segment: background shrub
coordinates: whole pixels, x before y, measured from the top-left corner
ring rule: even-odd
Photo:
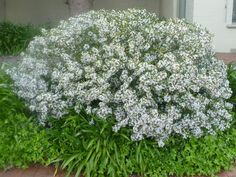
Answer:
[[[38,27],[31,25],[18,25],[8,22],[1,22],[0,25],[0,56],[9,55],[17,55],[21,53],[21,52],[25,50],[29,43],[33,38],[34,36],[39,35],[40,35],[41,31],[40,27]]]

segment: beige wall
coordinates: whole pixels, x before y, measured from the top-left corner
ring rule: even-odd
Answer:
[[[0,21],[6,20],[5,19],[5,9],[6,11],[5,4],[5,0],[0,0]]]
[[[161,16],[168,18],[178,17],[178,0],[161,0],[160,2]]]
[[[31,23],[35,24],[50,23],[55,23],[62,19],[65,19],[69,17],[69,11],[68,6],[69,5],[65,4],[66,0],[7,0],[6,7],[6,20],[11,21],[17,23]],[[120,9],[135,8],[146,9],[149,11],[154,12],[160,14],[159,10],[160,4],[160,0],[95,0],[94,9]],[[0,4],[1,2],[3,0],[0,0]],[[1,13],[2,12],[0,8]]]
[[[94,5],[94,9],[124,9],[131,8],[146,9],[151,12],[156,12],[154,13],[160,14],[160,0],[95,0]]]
[[[228,28],[226,22],[226,0],[194,0],[193,21],[198,23],[202,25],[208,29],[215,35],[213,43],[217,52],[228,52],[232,51],[236,49],[236,28]]]
[[[60,20],[60,19],[64,19],[68,17],[69,16],[69,12],[68,7],[64,2],[66,1],[64,0],[6,0],[6,19],[13,22],[20,23],[28,23],[39,24],[51,22],[56,22]]]
[[[194,5],[194,0],[186,0],[186,13],[185,11],[186,15],[185,13],[186,17],[185,18],[189,21],[193,21],[193,17]]]

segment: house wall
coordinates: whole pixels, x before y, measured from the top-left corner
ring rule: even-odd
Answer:
[[[0,0],[0,21],[6,20],[5,19],[5,0]]]
[[[236,51],[236,28],[228,28],[227,25],[226,20],[226,16],[227,12],[226,5],[227,0],[194,0],[193,21],[202,25],[208,29],[210,30],[210,32],[214,34],[213,43],[215,47],[215,51],[220,52],[227,52]]]
[[[194,0],[186,0],[186,9],[184,10],[186,10],[185,14],[185,18],[189,21],[193,21],[193,16],[194,4]]]
[[[6,20],[17,23],[27,23],[40,24],[45,23],[56,22],[60,20],[60,19],[64,19],[68,17],[69,15],[69,11],[68,7],[65,3],[64,4],[65,0],[6,0]]]
[[[6,0],[6,20],[17,23],[31,23],[35,24],[50,23],[56,23],[62,19],[67,19],[69,16],[69,10],[68,6],[65,2],[67,0]],[[95,0],[94,5],[94,9],[118,9],[137,8],[146,9],[151,12],[159,13],[160,5],[160,0]],[[3,12],[1,2],[4,0],[0,0],[0,16],[3,17]],[[0,21],[4,19],[0,19]]]
[[[161,0],[160,3],[161,16],[168,18],[178,17],[178,0]]]
[[[146,9],[151,12],[156,12],[154,13],[160,14],[160,0],[95,0],[94,3],[94,9],[120,9],[118,10],[130,8]]]

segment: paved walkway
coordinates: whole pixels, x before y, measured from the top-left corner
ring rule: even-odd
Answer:
[[[225,61],[225,63],[229,63],[233,61],[236,61],[236,53],[216,53],[217,58],[218,58]]]
[[[217,58],[225,61],[225,63],[229,63],[233,61],[236,61],[236,53],[216,53]],[[16,61],[20,58],[17,56],[7,56],[5,57],[0,57],[0,62],[9,62],[7,61],[14,62]]]
[[[223,172],[218,175],[218,177],[236,177],[236,167],[230,171],[226,172]]]
[[[65,171],[61,171],[59,170],[55,175],[55,168],[51,167],[53,166],[45,167],[39,165],[35,165],[25,170],[17,169],[11,169],[4,172],[0,172],[0,177],[64,177],[66,176],[66,172]],[[236,169],[235,167],[232,171],[226,172],[221,173],[216,176],[220,177],[236,177]],[[69,176],[72,177],[74,177],[74,175]],[[132,177],[135,177],[133,174]],[[82,175],[79,177],[83,177]]]
[[[17,56],[3,56],[5,57],[0,57],[0,63],[3,62],[8,62],[11,61],[9,62],[14,62],[18,60],[20,58]]]
[[[35,165],[25,170],[19,169],[12,169],[5,171],[0,172],[0,177],[65,177],[67,172],[59,170],[56,174],[55,172],[55,168],[53,166],[45,167],[44,167],[40,165]],[[73,177],[72,175],[69,177]]]

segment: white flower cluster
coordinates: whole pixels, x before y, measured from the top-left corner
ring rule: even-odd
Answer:
[[[162,21],[155,15],[142,10],[129,9],[125,11],[93,11],[62,21],[58,27],[47,31],[43,30],[43,35],[34,39],[30,44],[19,66],[8,71],[17,86],[17,94],[28,101],[31,110],[37,112],[41,122],[45,122],[48,115],[59,118],[66,114],[69,109],[74,109],[79,113],[83,106],[88,113],[95,113],[103,119],[111,115],[115,118],[117,123],[112,130],[117,131],[122,127],[131,127],[133,131],[132,140],[140,140],[146,137],[156,138],[159,146],[163,146],[166,140],[173,134],[179,134],[185,138],[193,135],[199,137],[207,133],[213,134],[218,130],[223,130],[229,127],[232,118],[229,112],[233,106],[225,101],[232,95],[226,73],[226,67],[223,62],[216,59],[211,46],[211,36],[209,32],[197,25],[191,24],[182,20],[172,19]]]

